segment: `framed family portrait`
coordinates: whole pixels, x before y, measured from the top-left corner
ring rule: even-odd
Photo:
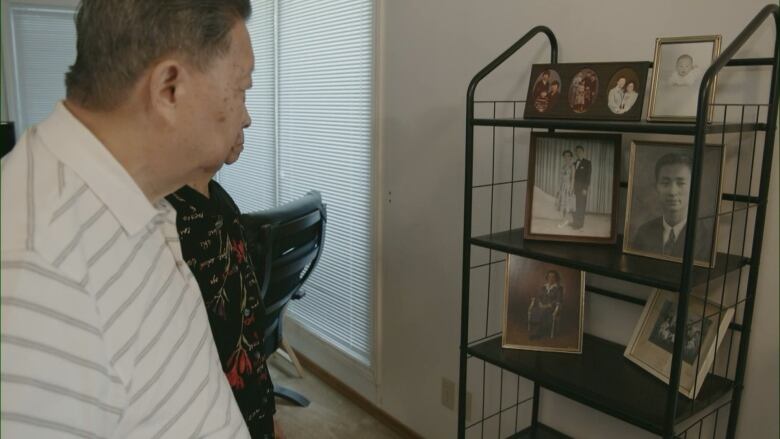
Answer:
[[[615,134],[552,133],[531,133],[529,151],[528,190],[526,198],[524,237],[528,239],[567,241],[610,244],[616,242],[617,214],[621,136]]]
[[[679,391],[688,398],[695,399],[713,362],[717,348],[722,341],[734,314],[734,308],[722,309],[718,303],[705,300],[693,294],[689,298],[687,322],[683,344],[681,373]],[[677,303],[678,294],[663,290],[656,290],[652,294],[645,307],[624,354],[627,358],[667,384],[669,379],[676,328]]]
[[[629,176],[623,248],[623,252],[678,262],[682,262],[691,189],[691,171],[693,160],[693,148],[692,144],[636,141],[630,145]],[[724,147],[708,145],[703,148],[702,171],[694,248],[694,265],[713,268],[715,262],[724,157]]]
[[[507,260],[503,316],[503,327],[502,346],[506,348],[577,353],[581,353],[582,347],[584,308],[584,272],[514,255],[507,255]]]
[[[696,116],[699,90],[704,73],[720,53],[721,35],[662,38],[656,39],[651,86],[647,117],[647,121],[688,122],[695,122]],[[711,120],[712,110],[711,104],[714,100],[716,81],[713,80],[709,96],[707,121]]]
[[[604,120],[630,120],[637,121],[641,118],[647,74],[649,67],[649,62],[611,62],[607,63],[595,63],[537,64],[533,65],[524,114],[524,118],[556,118]]]

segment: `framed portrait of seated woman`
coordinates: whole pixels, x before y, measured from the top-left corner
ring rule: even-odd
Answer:
[[[515,255],[508,255],[506,259],[506,275],[503,314],[502,348],[575,353],[581,353],[582,349],[584,304],[584,272]]]

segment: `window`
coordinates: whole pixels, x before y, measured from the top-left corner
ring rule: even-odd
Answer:
[[[61,8],[11,3],[8,7],[8,21],[3,23],[10,28],[10,47],[4,47],[12,62],[5,62],[6,71],[10,71],[11,83],[6,85],[8,90],[16,93],[16,98],[9,100],[9,112],[15,121],[18,135],[28,127],[44,120],[51,112],[57,102],[65,97],[64,74],[75,60],[76,52],[76,35],[74,22],[75,8]]]
[[[264,209],[298,198],[311,189],[320,190],[328,209],[328,221],[323,255],[317,269],[307,282],[305,300],[291,303],[290,314],[301,326],[366,365],[370,365],[372,338],[372,214],[373,0],[258,0],[253,2],[253,14],[248,26],[256,58],[253,87],[247,95],[247,105],[253,121],[245,133],[245,150],[237,163],[220,171],[218,179],[234,197],[241,210],[246,212]]]

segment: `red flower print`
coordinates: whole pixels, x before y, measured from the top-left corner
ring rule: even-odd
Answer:
[[[237,367],[233,367],[226,375],[230,386],[232,388],[240,390],[244,388],[244,382],[241,376],[238,374]]]
[[[243,241],[231,240],[231,248],[235,256],[238,263],[242,263],[246,258],[246,251],[245,246]]]

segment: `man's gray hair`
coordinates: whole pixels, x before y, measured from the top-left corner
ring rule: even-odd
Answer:
[[[226,53],[230,46],[229,33],[238,20],[247,20],[251,13],[250,0],[82,0],[76,17],[77,43],[77,57],[65,78],[68,99],[86,108],[97,110],[109,110],[115,108],[123,100],[144,71],[162,57],[175,54],[202,71],[206,69],[212,60]]]

